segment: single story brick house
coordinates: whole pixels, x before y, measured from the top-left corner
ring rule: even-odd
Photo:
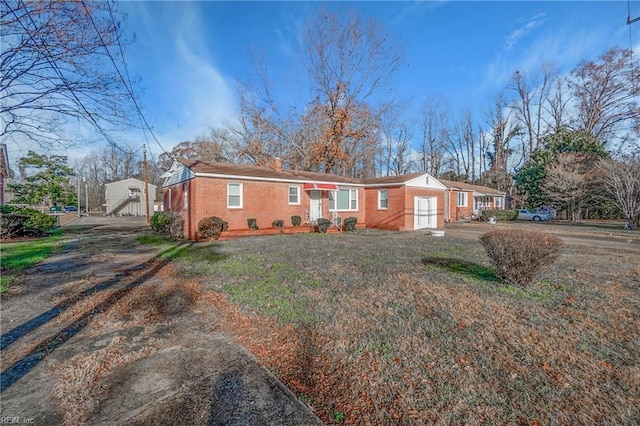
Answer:
[[[196,239],[198,222],[206,217],[217,216],[227,222],[230,229],[246,229],[248,218],[256,219],[258,227],[269,228],[274,220],[283,220],[286,226],[291,226],[291,216],[301,216],[303,223],[312,222],[320,218],[329,218],[338,214],[344,218],[352,216],[357,218],[361,226],[365,224],[364,201],[364,185],[361,180],[329,174],[291,170],[283,170],[281,161],[275,161],[273,167],[218,163],[208,163],[197,160],[177,160],[163,176],[164,211],[181,212],[185,222],[185,238]]]
[[[465,183],[461,182],[439,179],[439,180],[446,188],[445,200],[446,206],[444,214],[446,222],[454,222],[460,220],[470,219],[472,215],[479,216],[485,210],[501,210],[505,208],[505,201],[506,193],[502,191],[484,186]]]
[[[359,226],[404,230],[444,227],[444,206],[445,186],[428,174],[416,174],[363,180],[324,173],[282,169],[282,160],[276,159],[271,167],[222,163],[208,163],[193,159],[181,159],[175,161],[163,176],[163,211],[181,212],[185,222],[185,238],[196,240],[198,222],[206,217],[217,216],[229,223],[229,229],[247,229],[249,218],[256,219],[258,227],[267,228],[276,220],[283,220],[286,227],[291,225],[291,216],[298,215],[304,223],[312,223],[321,217],[330,219],[356,217]]]
[[[411,174],[368,179],[364,179],[366,202],[366,223],[368,227],[397,230],[413,230],[425,228],[440,228],[444,226],[445,193],[446,187],[438,180],[426,173]]]

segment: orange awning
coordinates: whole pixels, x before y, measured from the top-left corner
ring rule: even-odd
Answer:
[[[304,183],[303,188],[305,190],[319,190],[338,191],[339,189],[338,185],[334,184],[320,183]]]

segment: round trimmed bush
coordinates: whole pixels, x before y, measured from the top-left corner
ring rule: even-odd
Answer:
[[[176,240],[184,238],[184,220],[180,214],[175,212],[157,212],[150,218],[150,226],[156,233],[169,236],[173,239]]]
[[[198,240],[217,240],[222,232],[228,228],[228,223],[224,221],[220,218],[216,216],[206,218],[202,219],[198,224]]]
[[[357,222],[357,218],[355,217],[349,217],[344,220],[344,225],[347,232],[351,232],[355,231]]]
[[[331,224],[331,220],[324,218],[320,218],[316,221],[319,232],[324,233],[326,233]]]
[[[279,219],[272,222],[272,227],[277,228],[281,231],[279,232],[283,232],[284,224],[284,220],[281,220]]]
[[[548,234],[530,231],[510,230],[495,230],[481,236],[480,241],[487,253],[498,277],[506,284],[525,286],[532,283],[534,279],[544,268],[550,266],[559,257],[563,243],[559,238]]]

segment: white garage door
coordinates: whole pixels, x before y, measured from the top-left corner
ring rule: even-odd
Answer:
[[[433,228],[437,228],[437,197],[430,197],[416,196],[414,199],[414,229]]]

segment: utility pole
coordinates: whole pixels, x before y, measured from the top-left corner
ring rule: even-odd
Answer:
[[[81,186],[80,183],[81,181],[80,176],[77,176],[77,216],[79,220],[81,216],[80,201],[80,190]]]
[[[88,184],[87,180],[83,177],[83,181],[85,184],[85,210],[86,216],[90,216],[89,211],[89,205],[88,188]]]
[[[144,176],[145,191],[146,209],[146,223],[150,225],[150,216],[149,203],[148,180],[147,158],[146,153],[146,144],[143,144],[143,154]]]

